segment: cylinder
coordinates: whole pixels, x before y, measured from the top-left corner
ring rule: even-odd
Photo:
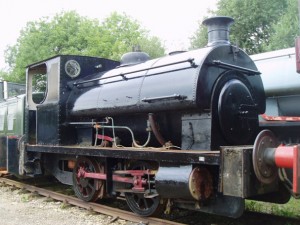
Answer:
[[[190,200],[204,200],[210,197],[212,193],[213,189],[212,182],[212,177],[209,171],[205,168],[201,168],[199,167],[193,168],[192,165],[179,165],[181,166],[164,167],[160,167],[156,175],[156,179],[155,183],[156,189],[159,195],[163,198],[172,198]]]

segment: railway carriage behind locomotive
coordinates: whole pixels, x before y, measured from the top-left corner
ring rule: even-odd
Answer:
[[[121,62],[101,58],[81,56],[61,55],[27,66],[26,98],[24,135],[7,135],[7,152],[14,152],[15,158],[6,161],[10,172],[25,176],[34,176],[50,173],[63,183],[74,186],[75,195],[84,200],[91,201],[108,197],[125,196],[129,207],[137,214],[147,216],[155,214],[174,206],[234,217],[240,216],[243,211],[245,198],[284,203],[289,199],[290,193],[284,189],[275,171],[283,165],[277,162],[283,158],[291,163],[287,167],[294,167],[293,172],[294,177],[292,193],[299,194],[297,169],[299,160],[293,160],[298,154],[298,146],[278,146],[273,135],[265,131],[256,138],[261,129],[258,118],[265,112],[265,93],[260,73],[251,58],[244,51],[229,43],[229,27],[233,20],[227,17],[215,17],[203,21],[208,27],[209,40],[208,46],[202,49],[170,55],[151,61],[146,53],[134,52],[123,55]],[[35,93],[35,84],[42,76],[47,76],[45,93]],[[255,150],[251,147],[255,139]]]

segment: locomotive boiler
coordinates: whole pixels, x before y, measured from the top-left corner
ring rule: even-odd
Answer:
[[[22,134],[1,133],[7,140],[7,152],[16,157],[7,159],[9,172],[24,176],[36,176],[50,173],[64,184],[73,185],[75,193],[81,200],[90,201],[106,198],[124,197],[132,211],[143,216],[155,215],[163,211],[168,212],[174,207],[179,207],[232,217],[238,217],[243,213],[245,199],[254,199],[282,203],[286,202],[292,194],[285,189],[275,171],[282,167],[293,168],[293,195],[299,194],[298,175],[295,171],[298,167],[298,146],[279,146],[270,132],[265,130],[258,134],[264,128],[260,115],[266,112],[266,98],[262,78],[253,60],[241,49],[231,44],[229,40],[229,26],[233,23],[233,19],[228,17],[214,17],[203,21],[208,28],[208,46],[201,49],[173,54],[157,59],[150,59],[146,53],[138,52],[127,53],[122,57],[121,62],[95,57],[64,55],[57,56],[27,66],[26,96],[17,99],[26,99],[23,113],[25,122]],[[36,83],[45,77],[46,88],[35,91]],[[3,121],[9,120],[11,130],[15,126],[14,121],[3,114]],[[281,165],[282,158],[288,158],[288,165]],[[4,102],[0,107],[12,107],[9,102]]]
[[[259,73],[249,56],[241,50],[229,45],[228,36],[228,27],[232,20],[228,18],[222,18],[222,20],[207,20],[210,38],[207,48],[197,50],[152,60],[148,60],[146,53],[138,52],[129,53],[124,55],[118,68],[89,77],[79,78],[73,82],[73,89],[67,102],[68,118],[72,121],[93,120],[99,122],[106,117],[114,118],[114,125],[109,127],[102,125],[103,136],[107,134],[114,139],[121,140],[120,144],[126,146],[138,146],[135,142],[135,137],[140,145],[156,147],[166,146],[189,150],[189,149],[218,150],[221,145],[251,144],[258,128],[257,115],[264,112],[265,108],[264,93],[263,87]],[[149,131],[153,131],[155,137],[150,140]],[[149,121],[149,129],[146,122]]]

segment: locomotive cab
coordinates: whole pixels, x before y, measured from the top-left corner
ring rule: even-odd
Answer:
[[[73,130],[65,125],[67,113],[65,107],[66,101],[70,94],[70,89],[69,82],[72,83],[76,79],[81,79],[84,77],[97,72],[114,68],[120,64],[114,61],[93,57],[71,56],[68,55],[64,56],[57,56],[44,61],[27,66],[27,106],[29,118],[28,131],[28,142],[32,144],[50,144],[54,145],[63,144],[72,144],[76,143],[72,137],[77,135]],[[35,92],[37,91],[42,91],[40,95],[42,98],[37,99]],[[87,63],[89,67],[86,66]]]

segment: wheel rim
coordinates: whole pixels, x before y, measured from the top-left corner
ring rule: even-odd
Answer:
[[[103,182],[100,180],[98,180],[90,178],[86,178],[78,177],[78,171],[83,168],[85,172],[91,172],[100,173],[100,165],[95,160],[84,157],[80,157],[77,161],[74,168],[73,173],[73,186],[75,194],[77,197],[85,201],[96,201],[101,194],[101,189]]]
[[[160,207],[160,199],[159,197],[147,198],[144,197],[144,194],[130,193],[126,193],[125,195],[127,203],[131,210],[135,213],[141,216],[149,216],[159,214],[158,212],[161,212]]]

